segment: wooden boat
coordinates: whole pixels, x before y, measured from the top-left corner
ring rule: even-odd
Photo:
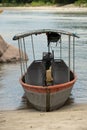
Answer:
[[[27,64],[26,57],[22,57],[22,54],[20,54],[21,71],[21,75],[20,82],[23,87],[24,90],[27,98],[28,100],[34,107],[35,108],[41,111],[51,111],[59,108],[63,106],[69,97],[73,86],[76,81],[75,70],[75,38],[78,37],[76,34],[68,32],[58,30],[48,29],[42,29],[40,30],[30,31],[30,32],[19,34],[15,36],[14,36],[13,40],[18,40],[19,49],[19,53],[22,48],[25,52],[26,54],[25,38],[29,36],[30,37],[31,37],[32,46],[34,59],[32,63],[28,66]],[[36,37],[43,34],[46,35],[47,39],[47,43],[48,51],[44,52],[43,53],[42,59],[35,60],[34,46],[33,39],[34,34]],[[60,58],[55,58],[55,53],[53,49],[51,51],[51,44],[55,45],[55,47],[56,49],[59,44],[60,48],[59,51],[60,53]],[[64,49],[66,48],[68,55],[68,66],[62,57],[62,50]],[[64,36],[68,37],[68,41],[67,42],[65,38],[64,40],[66,41],[65,43],[67,47],[63,48],[64,42],[63,44],[62,37]],[[71,71],[71,57],[72,57],[73,61],[73,65],[72,67],[73,69]],[[71,47],[72,49],[72,54],[73,52],[72,56],[71,55]]]

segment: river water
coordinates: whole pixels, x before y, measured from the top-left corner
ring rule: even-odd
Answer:
[[[5,11],[1,14],[0,15],[0,35],[2,35],[6,42],[7,42],[16,46],[17,46],[17,42],[12,40],[13,36],[18,33],[28,31],[32,29],[56,29],[70,31],[77,34],[80,38],[76,40],[76,72],[78,79],[76,83],[75,84],[70,97],[70,103],[87,103],[87,13],[83,14],[83,13],[78,14],[70,13],[62,13],[46,11],[32,11],[24,10],[18,11],[12,10],[14,11],[7,10],[9,11]],[[19,63],[16,63],[12,64],[4,64],[0,65],[0,110],[14,110],[18,109],[27,108],[27,103],[25,99],[24,97],[23,99],[24,93],[24,92],[20,84],[19,83],[20,71],[20,67]]]

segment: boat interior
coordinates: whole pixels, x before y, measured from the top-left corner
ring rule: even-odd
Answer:
[[[54,59],[53,55],[50,53],[45,53],[45,55],[44,55],[42,60],[37,60],[33,61],[29,67],[28,68],[24,78],[23,77],[23,82],[25,78],[25,82],[28,84],[38,86],[48,86],[52,85],[61,84],[65,83],[74,79],[74,75],[73,72],[70,71],[68,67],[62,59]]]
[[[27,69],[26,73],[23,78],[22,80],[26,83],[31,85],[40,86],[48,86],[62,84],[66,83],[74,79],[74,74],[66,64],[61,58],[59,59],[55,59],[54,56],[54,51],[50,51],[50,44],[52,43],[56,43],[56,48],[59,41],[61,45],[61,35],[57,33],[53,32],[48,32],[46,33],[47,37],[47,42],[48,50],[47,52],[43,52],[42,57],[42,59],[40,60],[35,60],[34,58],[34,60]],[[61,51],[61,46],[60,48],[60,53]]]

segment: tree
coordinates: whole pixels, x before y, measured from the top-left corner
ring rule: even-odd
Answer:
[[[68,4],[76,2],[76,1],[80,3],[87,3],[87,0],[48,0],[50,1],[46,0],[0,0],[0,3],[4,3],[2,4],[7,3],[16,3],[20,4],[21,3],[25,3],[38,2],[42,2],[46,3],[51,2],[49,3],[59,4],[57,3],[62,4]]]
[[[65,4],[72,3],[73,3],[77,0],[54,0],[55,3]]]

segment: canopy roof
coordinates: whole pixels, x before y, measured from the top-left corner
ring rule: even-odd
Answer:
[[[61,30],[51,29],[42,29],[38,30],[34,30],[27,32],[18,34],[13,37],[13,40],[17,40],[21,38],[28,37],[26,36],[34,35],[35,33],[35,35],[39,34],[52,32],[57,33],[61,35],[61,34],[75,37],[80,38],[74,33],[73,33]]]

